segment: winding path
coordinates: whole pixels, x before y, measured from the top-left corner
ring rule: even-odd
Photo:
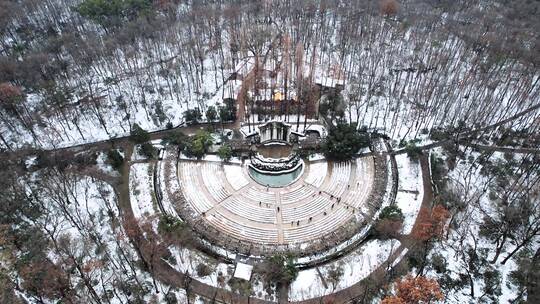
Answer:
[[[237,303],[241,304],[254,303],[252,304],[272,303],[273,302],[250,298],[236,294],[226,290],[205,284],[190,277],[183,273],[177,271],[165,261],[161,259],[154,264],[154,268],[152,274],[155,278],[164,283],[178,288],[185,289],[187,294],[196,294],[208,299],[214,299],[223,303]],[[131,206],[129,191],[129,175],[131,162],[126,161],[121,171],[121,181],[112,185],[117,195],[122,223],[125,229],[127,223],[136,221]],[[131,241],[135,247],[141,259],[148,264],[151,259],[151,254],[152,244],[149,244],[138,227],[136,227],[137,231],[131,239]],[[130,160],[133,150],[133,145],[125,147],[125,158]],[[133,227],[128,228],[133,229]]]
[[[302,304],[316,304],[325,303],[325,300],[332,300],[332,303],[346,303],[359,298],[368,292],[370,282],[376,281],[379,278],[388,278],[388,272],[390,268],[395,269],[400,269],[406,263],[405,258],[407,252],[403,252],[412,248],[418,244],[408,235],[400,237],[401,246],[382,264],[377,268],[366,278],[349,287],[331,294],[327,296],[315,298],[293,303]],[[422,207],[430,208],[433,201],[433,192],[429,164],[428,155],[422,155],[420,158],[424,190],[424,194],[421,206]],[[417,218],[413,227],[412,231],[420,225],[418,218]]]
[[[183,289],[189,294],[196,294],[204,298],[221,303],[240,304],[269,304],[273,302],[241,295],[203,283],[176,270],[163,260],[159,260],[154,266],[152,273],[156,279],[168,285]],[[288,286],[281,288],[278,295],[279,303],[290,303],[307,304],[324,303],[327,299],[332,300],[336,303],[345,303],[362,296],[368,290],[370,281],[386,277],[390,268],[399,268],[404,262],[404,251],[416,245],[415,241],[404,235],[401,239],[401,246],[390,256],[388,260],[377,268],[366,278],[349,287],[327,296],[314,298],[308,300],[293,302],[288,302]],[[121,171],[121,176],[118,181],[108,180],[112,185],[117,195],[119,207],[123,225],[135,219],[131,206],[129,191],[129,175],[131,162],[127,160]],[[421,155],[420,162],[423,175],[424,193],[422,207],[430,207],[433,200],[433,195],[429,165],[428,155]],[[151,260],[151,251],[152,245],[143,237],[139,227],[135,227],[139,230],[131,240],[141,259],[147,263]],[[126,159],[130,159],[133,152],[133,144],[124,146]],[[420,223],[416,220],[415,227]]]
[[[468,131],[461,132],[454,135],[453,134],[453,138],[446,139],[436,142],[422,146],[418,147],[423,150],[430,150],[430,149],[442,146],[448,143],[454,142],[458,143],[463,140],[467,141],[467,137],[480,132],[499,127],[503,125],[519,118],[540,108],[540,103],[530,107],[512,116],[493,124],[480,128]],[[540,149],[526,150],[529,152],[520,152],[520,149],[529,149],[527,148],[513,148],[512,152],[521,153],[533,153],[540,154]],[[406,153],[406,149],[402,148],[394,151],[393,154],[401,154]],[[505,147],[488,146],[483,146],[483,147],[493,149],[509,149]],[[477,146],[482,147],[482,145]]]

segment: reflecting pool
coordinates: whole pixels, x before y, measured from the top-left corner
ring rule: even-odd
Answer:
[[[261,172],[251,167],[248,168],[249,173],[250,177],[260,184],[264,186],[275,187],[283,187],[288,185],[296,181],[298,177],[302,174],[303,168],[303,163],[295,169],[291,171],[283,173],[273,173],[275,174],[265,173]]]

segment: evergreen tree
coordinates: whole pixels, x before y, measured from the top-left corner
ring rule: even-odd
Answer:
[[[141,144],[149,141],[150,139],[150,135],[147,131],[143,129],[136,123],[134,123],[131,130],[130,135],[130,140],[137,144]]]
[[[347,124],[338,124],[338,125],[330,129],[327,137],[322,147],[325,154],[328,158],[340,161],[345,160],[352,159],[358,152],[362,148],[369,146],[370,142],[368,133],[359,133],[354,126]]]

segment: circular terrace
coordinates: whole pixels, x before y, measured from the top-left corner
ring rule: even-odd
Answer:
[[[240,161],[225,163],[219,161],[178,159],[175,151],[168,150],[162,163],[162,193],[175,209],[175,213],[192,227],[201,237],[202,241],[218,252],[226,251],[257,257],[283,252],[293,253],[297,256],[312,256],[327,251],[331,251],[350,241],[352,237],[365,233],[374,215],[382,204],[388,178],[386,158],[375,154],[343,162],[331,162],[322,158],[315,160],[303,159],[303,172],[295,181],[283,187],[269,187],[254,181],[249,175],[249,162]]]

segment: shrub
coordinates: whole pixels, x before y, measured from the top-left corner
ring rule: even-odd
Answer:
[[[436,141],[441,141],[447,139],[451,137],[446,130],[439,128],[433,128],[432,130],[431,128],[430,136],[429,136],[431,140]]]
[[[396,289],[397,291],[395,296],[389,296],[383,299],[382,304],[408,303],[433,303],[444,298],[437,280],[420,276],[414,277],[409,275],[396,283]]]
[[[241,279],[232,277],[227,283],[233,292],[241,295],[248,296],[252,294],[252,284],[248,281]],[[220,277],[218,277],[219,281]]]
[[[139,153],[144,156],[148,158],[153,158],[155,157],[157,153],[157,149],[150,143],[149,142],[145,142],[139,146]]]
[[[212,122],[216,120],[217,116],[217,112],[214,106],[209,106],[206,111],[206,115],[207,121]]]
[[[322,147],[324,153],[328,158],[336,160],[345,160],[353,158],[361,148],[368,147],[370,143],[369,135],[366,133],[359,133],[353,125],[345,124],[339,124],[335,127],[331,128],[327,137]]]
[[[394,205],[386,207],[382,210],[376,223],[374,227],[377,236],[382,239],[394,238],[398,236],[401,230],[403,225],[403,221],[404,217],[400,208]]]
[[[374,230],[375,234],[374,235],[380,239],[384,240],[398,237],[403,226],[403,220],[398,220],[384,219],[376,222],[374,226]]]
[[[405,149],[406,152],[409,158],[410,158],[413,160],[418,160],[420,156],[421,154],[422,156],[422,150],[420,147],[416,146],[416,143],[412,142],[410,142],[406,144]]]
[[[232,121],[236,120],[236,109],[235,100],[230,98],[224,100],[225,105],[223,106],[219,106],[218,110],[219,112],[219,117],[222,122],[227,121]]]
[[[191,125],[198,123],[201,119],[202,117],[202,115],[198,108],[194,108],[196,109],[190,109],[185,111],[184,116],[186,123],[186,124]]]
[[[182,247],[192,248],[196,245],[197,241],[194,236],[190,227],[180,220],[174,217],[168,215],[164,215],[160,217],[158,224],[158,231],[167,243],[175,244]]]
[[[168,215],[164,215],[160,217],[158,224],[158,231],[163,234],[170,233],[178,233],[182,231],[185,227],[184,223],[181,221],[175,218]]]
[[[230,146],[226,144],[224,144],[219,148],[217,152],[220,159],[226,162],[228,162],[232,157],[233,152]]]
[[[164,299],[166,304],[178,304],[178,300],[175,293],[171,290],[169,290],[165,295]]]
[[[299,272],[294,265],[293,258],[292,256],[286,256],[280,254],[272,256],[263,262],[261,271],[267,282],[271,282],[286,285],[295,280]]]
[[[404,218],[402,211],[399,207],[395,205],[384,207],[379,216],[380,220],[384,219],[397,220],[403,220]]]
[[[124,21],[133,20],[140,16],[149,14],[152,10],[152,0],[147,0],[85,0],[75,7],[76,11],[84,17],[88,18],[105,27],[110,26],[118,26]]]
[[[307,158],[315,154],[316,152],[313,150],[304,148],[299,150],[298,151],[297,153],[300,158]]]
[[[0,83],[0,105],[4,110],[8,112],[12,115],[20,117],[19,111],[17,108],[17,103],[23,101],[24,97],[21,89],[8,83]]]
[[[107,160],[110,165],[115,169],[118,170],[122,166],[124,162],[124,158],[123,157],[119,152],[119,151],[115,149],[112,149],[107,152]]]
[[[150,135],[147,131],[143,129],[136,123],[134,123],[131,129],[130,136],[130,140],[138,144],[141,144],[149,141],[150,139]]]
[[[319,106],[319,113],[323,116],[329,117],[333,120],[335,117],[342,118],[345,114],[345,103],[341,94],[337,92],[332,91],[323,98]]]
[[[179,130],[174,130],[166,135],[163,140],[164,143],[169,144],[175,145],[179,146],[180,150],[183,150],[186,146],[189,141],[189,137]]]
[[[83,153],[74,155],[74,157],[73,161],[80,167],[92,166],[97,164],[97,153],[92,152],[90,153]]]
[[[205,277],[210,275],[211,273],[212,275],[212,269],[207,265],[203,263],[199,263],[196,267],[196,272],[199,277]]]
[[[213,140],[209,132],[201,130],[189,140],[188,144],[186,145],[185,154],[190,157],[195,157],[199,159],[203,157],[208,151],[213,142]]]
[[[432,178],[437,187],[442,190],[444,188],[445,184],[445,179],[447,172],[447,171],[444,165],[444,159],[441,158],[436,156],[435,154],[431,154],[430,159],[431,157],[431,168]]]
[[[433,255],[431,259],[431,264],[434,270],[438,273],[445,273],[447,268],[447,263],[444,257],[440,254],[437,253]]]
[[[337,263],[339,264],[334,264],[328,269],[326,274],[327,276],[326,278],[327,282],[331,283],[333,287],[331,288],[335,289],[339,283],[341,281],[344,274],[344,270],[343,263]]]
[[[395,0],[382,0],[380,3],[380,9],[382,14],[386,16],[394,15],[397,14],[399,7],[399,5],[397,1]]]

